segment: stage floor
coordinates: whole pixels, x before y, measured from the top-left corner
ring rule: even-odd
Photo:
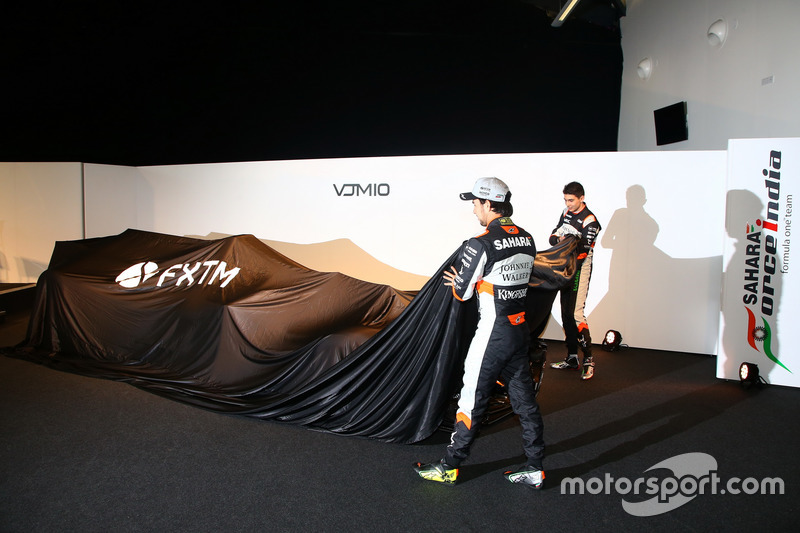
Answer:
[[[609,531],[796,530],[800,461],[794,451],[800,439],[800,390],[772,386],[744,391],[738,383],[715,379],[715,358],[701,355],[637,349],[605,352],[598,347],[596,378],[582,383],[577,372],[546,369],[539,398],[545,421],[546,489],[538,492],[510,484],[501,476],[504,469],[524,463],[516,417],[483,429],[453,488],[419,480],[411,467],[414,462],[440,459],[449,436],[442,431],[415,445],[399,445],[316,432],[298,427],[215,413],[168,400],[123,383],[58,372],[24,360],[0,356],[0,531],[337,531],[341,530],[420,531]],[[0,347],[16,344],[24,338],[28,313],[14,312],[0,326]],[[675,499],[625,508],[627,502],[641,504],[654,496],[645,494],[650,479],[667,493],[679,476],[687,495],[679,507]],[[749,493],[777,477],[784,483],[784,495],[733,493],[725,489],[734,478],[748,480],[744,487]],[[706,477],[720,480],[715,493],[693,491],[702,475],[696,460],[710,456],[716,465]],[[650,467],[684,454],[674,462],[689,470],[683,473]],[[563,342],[549,341],[548,361],[564,357]],[[647,509],[653,516],[634,516],[637,510]],[[640,495],[631,492],[639,479]]]

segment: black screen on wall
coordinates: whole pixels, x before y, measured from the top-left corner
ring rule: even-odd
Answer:
[[[688,139],[687,111],[687,106],[685,100],[654,111],[654,115],[656,132],[656,144],[659,146],[686,140]]]

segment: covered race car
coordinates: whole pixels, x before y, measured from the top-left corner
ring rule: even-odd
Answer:
[[[473,330],[475,306],[455,300],[441,280],[441,272],[455,260],[455,251],[416,295],[340,274],[313,271],[285,257],[250,234],[207,240],[128,230],[116,236],[57,243],[48,269],[40,277],[26,340],[10,354],[68,371],[126,382],[151,392],[207,409],[296,424],[318,430],[403,443],[420,441],[434,432],[441,423],[458,382],[458,372]],[[530,323],[548,316],[556,286],[569,276],[569,246],[539,254],[544,270],[532,281]],[[546,309],[537,309],[536,301],[544,302]]]

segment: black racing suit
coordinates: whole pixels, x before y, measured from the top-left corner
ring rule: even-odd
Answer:
[[[591,338],[585,313],[585,306],[592,269],[593,248],[601,227],[594,214],[585,205],[577,214],[565,209],[549,239],[551,246],[559,242],[559,228],[565,225],[573,227],[580,235],[580,240],[578,245],[576,271],[574,282],[564,287],[560,292],[561,315],[568,355],[577,355],[579,342],[585,357],[591,357]]]
[[[544,451],[543,422],[535,396],[528,358],[529,334],[525,321],[525,306],[528,284],[536,251],[533,239],[525,230],[514,225],[510,218],[496,218],[489,223],[484,233],[467,241],[463,247],[456,268],[460,270],[453,287],[454,296],[460,300],[466,300],[477,294],[480,317],[467,354],[454,431],[444,459],[447,464],[457,467],[468,455],[498,378],[502,377],[508,385],[508,392],[514,412],[519,415],[523,430],[524,447],[529,465],[541,470]]]

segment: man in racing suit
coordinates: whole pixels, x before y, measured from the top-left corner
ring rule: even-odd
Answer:
[[[442,461],[426,464],[417,463],[415,470],[425,479],[451,484],[456,482],[459,464],[469,456],[470,447],[476,436],[498,378],[503,377],[514,410],[521,419],[524,450],[529,460],[522,469],[505,472],[507,480],[538,489],[542,487],[544,478],[542,463],[544,453],[543,422],[535,396],[528,358],[529,331],[525,321],[526,294],[536,252],[534,241],[530,234],[513,223],[509,217],[513,212],[508,187],[498,178],[480,178],[471,192],[460,194],[461,199],[473,201],[473,211],[486,231],[468,240],[463,247],[456,265],[444,273],[445,285],[451,286],[455,298],[461,301],[477,296],[480,315],[476,331],[468,349],[454,430]]]
[[[579,369],[577,353],[579,344],[584,355],[581,376],[584,381],[593,378],[595,365],[591,348],[591,338],[585,313],[585,308],[592,268],[593,249],[601,227],[594,214],[589,210],[584,201],[584,187],[579,182],[569,182],[563,189],[564,199],[566,206],[560,217],[557,225],[548,240],[553,246],[568,235],[575,235],[579,240],[575,279],[560,291],[560,298],[562,321],[567,348],[566,360],[551,364],[552,369]]]

